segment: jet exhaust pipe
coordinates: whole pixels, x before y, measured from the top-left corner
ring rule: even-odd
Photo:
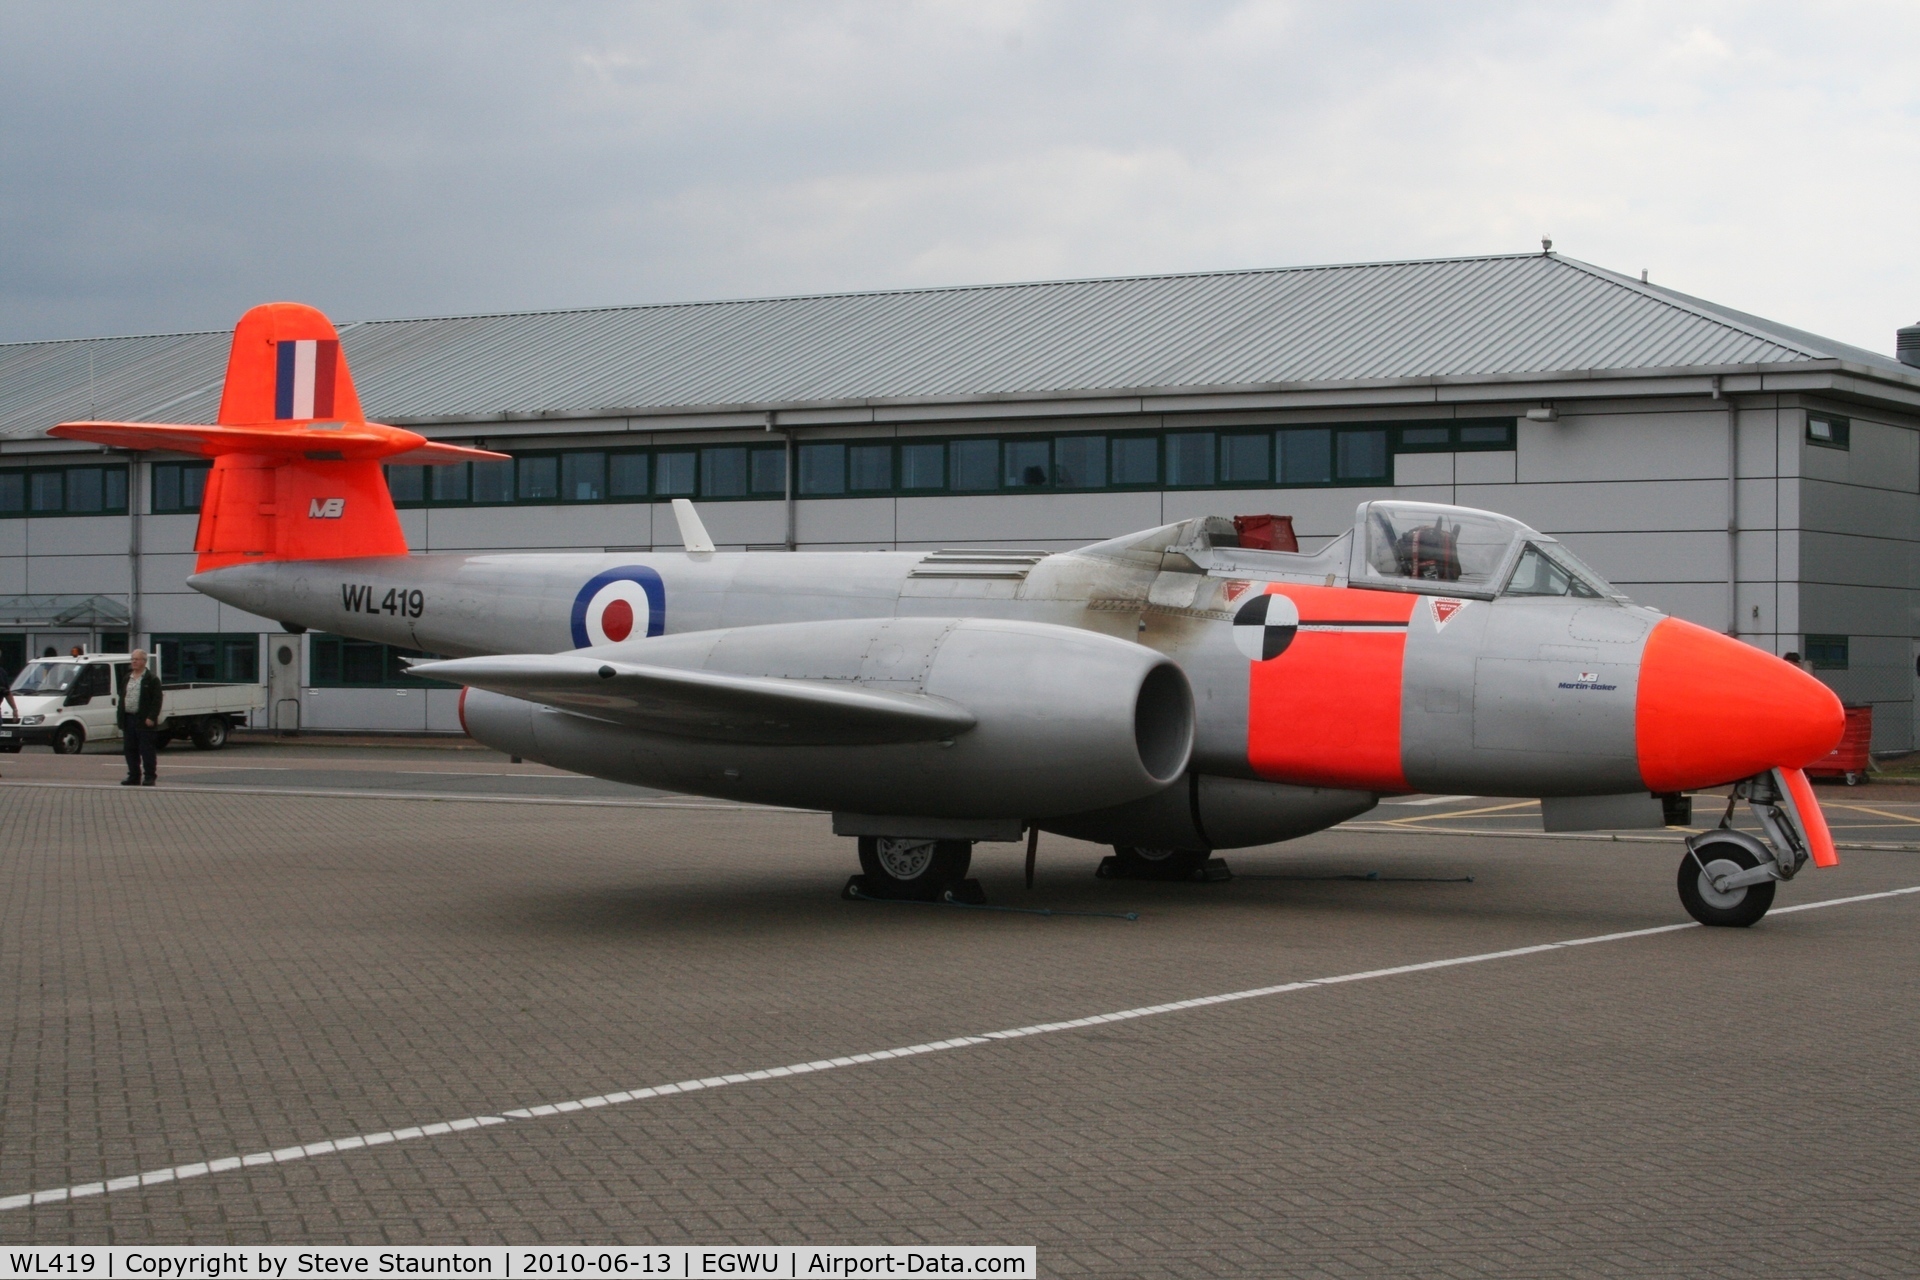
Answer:
[[[509,694],[472,686],[462,695],[463,723],[470,737],[504,752],[593,776],[720,798],[876,815],[1030,819],[1119,805],[1157,793],[1184,776],[1193,750],[1195,719],[1192,689],[1179,665],[1146,647],[1074,628],[990,619],[888,619],[777,625],[665,637],[581,651],[581,659],[617,659],[635,671],[672,668],[755,681],[836,679],[856,689],[904,694],[966,713],[972,727],[932,731],[917,741],[846,741],[794,719],[784,726],[763,713],[750,729],[674,723],[641,698],[566,702],[565,692]],[[472,661],[437,664],[427,673],[455,680]],[[860,667],[848,671],[847,654],[866,654]]]

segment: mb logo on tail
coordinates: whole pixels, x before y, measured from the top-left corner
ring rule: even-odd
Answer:
[[[344,497],[332,497],[323,500],[316,498],[310,499],[309,510],[309,519],[340,519],[344,512]]]

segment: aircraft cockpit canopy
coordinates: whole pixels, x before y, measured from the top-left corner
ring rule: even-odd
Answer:
[[[1351,585],[1442,594],[1619,598],[1619,593],[1554,540],[1509,517],[1475,509],[1417,502],[1379,501],[1362,504],[1356,519]]]

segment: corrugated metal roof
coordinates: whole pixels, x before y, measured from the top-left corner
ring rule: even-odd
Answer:
[[[385,420],[634,411],[1239,387],[1701,367],[1758,366],[1841,358],[1902,372],[1893,361],[1552,254],[1532,254],[372,322],[341,326],[344,347],[368,413]],[[222,332],[0,345],[0,435],[34,435],[60,420],[89,416],[139,420],[207,421],[215,410],[229,335]]]

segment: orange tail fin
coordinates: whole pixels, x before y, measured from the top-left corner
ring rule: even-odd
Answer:
[[[296,303],[272,303],[250,309],[236,326],[216,425],[79,422],[59,424],[49,434],[135,450],[164,450],[212,457],[195,545],[196,573],[242,563],[408,554],[382,469],[383,460],[433,464],[505,457],[497,453],[430,442],[414,432],[366,421],[335,329],[320,311]]]

